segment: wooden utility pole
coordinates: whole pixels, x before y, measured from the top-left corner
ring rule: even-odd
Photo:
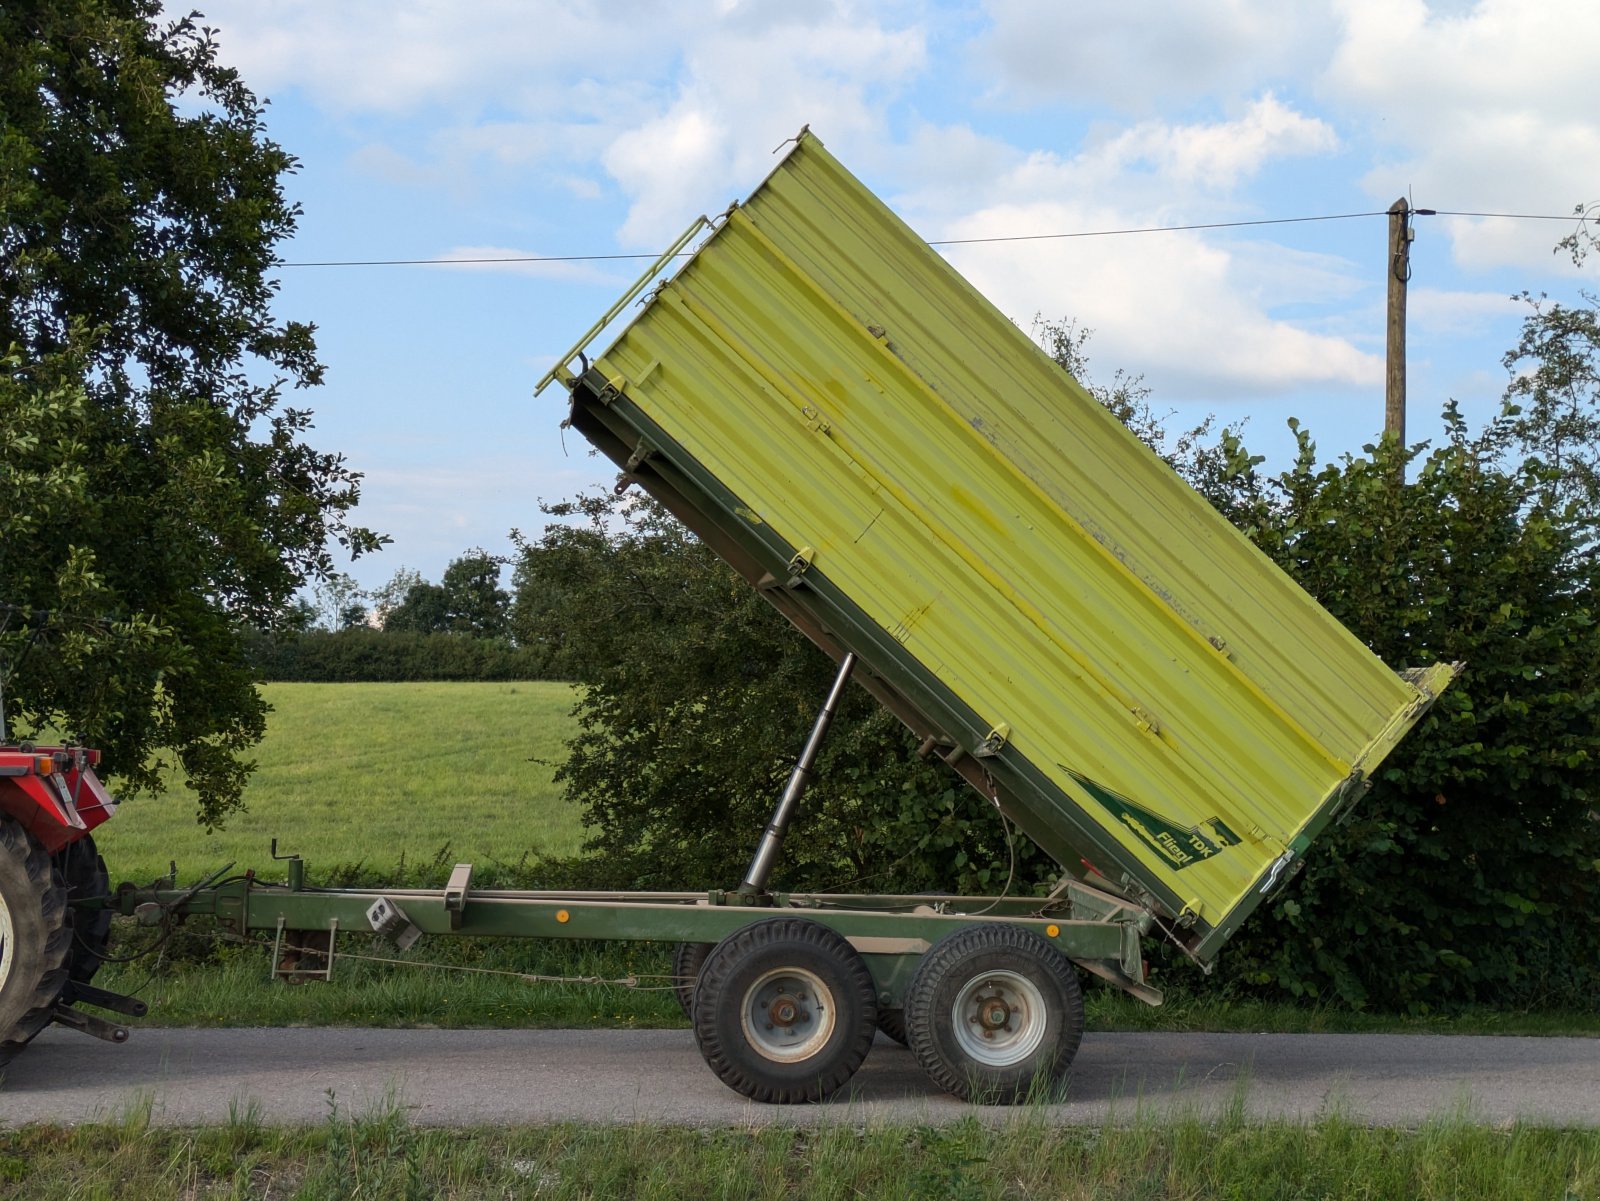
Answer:
[[[1386,408],[1385,433],[1394,435],[1402,446],[1405,442],[1406,376],[1406,319],[1407,285],[1411,274],[1410,247],[1415,232],[1410,227],[1411,208],[1403,196],[1389,208],[1388,245]]]

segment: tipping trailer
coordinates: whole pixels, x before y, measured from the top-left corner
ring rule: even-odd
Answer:
[[[241,876],[188,888],[119,889],[115,907],[156,925],[203,913],[237,935],[273,935],[275,974],[331,974],[341,933],[375,931],[406,947],[424,934],[649,940],[674,943],[679,995],[707,1063],[732,1089],[765,1102],[816,1100],[850,1080],[880,1028],[909,1045],[934,1082],[961,1097],[1010,1102],[1050,1085],[1069,1065],[1082,1032],[1081,968],[1155,1005],[1161,997],[1145,980],[1143,939],[1167,938],[1205,966],[1250,913],[1292,879],[1311,840],[1360,797],[1373,770],[1448,684],[1458,664],[1392,672],[1189,488],[805,132],[747,201],[694,224],[540,382],[567,388],[572,426],[691,529],[840,666],[809,741],[740,884],[697,892],[543,892],[475,889],[463,863],[443,890],[329,890],[307,887],[302,861],[290,857],[285,886]],[[1049,897],[855,896],[773,893],[768,877],[841,693],[854,677],[1062,867]],[[622,327],[591,360],[590,344]]]

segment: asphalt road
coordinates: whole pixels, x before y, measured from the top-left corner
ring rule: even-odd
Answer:
[[[53,1027],[9,1067],[0,1088],[0,1126],[39,1122],[72,1124],[114,1117],[147,1101],[158,1124],[197,1125],[227,1121],[231,1105],[252,1101],[269,1124],[316,1123],[328,1116],[330,1094],[344,1113],[362,1113],[392,1096],[418,1125],[647,1121],[700,1127],[819,1122],[946,1122],[971,1114],[1001,1121],[1010,1110],[972,1108],[933,1089],[906,1050],[881,1038],[847,1094],[825,1105],[760,1106],[740,1098],[710,1075],[688,1031],[410,1030],[386,1029],[143,1029],[120,1048]],[[1600,1039],[1447,1036],[1128,1033],[1087,1035],[1075,1064],[1066,1101],[1048,1109],[1051,1122],[1094,1123],[1146,1114],[1209,1114],[1240,1100],[1252,1117],[1309,1118],[1336,1111],[1363,1122],[1412,1126],[1432,1116],[1458,1114],[1493,1124],[1518,1118],[1563,1125],[1600,1126]]]

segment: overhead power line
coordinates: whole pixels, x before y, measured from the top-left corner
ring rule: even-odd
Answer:
[[[1027,235],[1010,235],[929,241],[930,246],[956,245],[1001,242],[1046,240],[1205,230],[1330,221],[1384,215],[1380,212],[1372,211],[1285,218],[1262,219],[1149,227],[1139,227]]]
[[[1156,226],[1148,226],[1035,234],[1022,234],[935,240],[926,243],[935,247],[961,245],[1119,236],[1297,224],[1388,216],[1388,210],[1370,211],[1278,218]],[[660,255],[648,253],[611,253],[606,254],[550,255],[515,255],[501,256],[397,259],[296,261],[284,262],[279,266],[300,268],[511,264],[518,263],[566,263],[656,260]],[[1572,214],[1542,214],[1440,210],[1420,208],[1409,210],[1413,216],[1446,216],[1516,220],[1592,222],[1600,219]],[[685,257],[693,252],[685,251],[677,257]]]

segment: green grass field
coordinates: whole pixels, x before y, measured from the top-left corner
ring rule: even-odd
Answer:
[[[379,871],[432,860],[448,848],[449,860],[515,863],[527,855],[571,855],[583,837],[578,814],[550,779],[572,729],[573,686],[561,683],[536,683],[270,684],[262,689],[273,710],[246,794],[247,812],[230,816],[224,830],[208,834],[195,823],[192,795],[178,780],[160,797],[133,799],[95,835],[114,882],[126,879],[145,882],[165,873],[174,858],[186,880],[231,861],[268,879],[282,879],[282,866],[269,859],[270,839],[278,838],[280,853],[299,852],[315,874],[358,862]]]

